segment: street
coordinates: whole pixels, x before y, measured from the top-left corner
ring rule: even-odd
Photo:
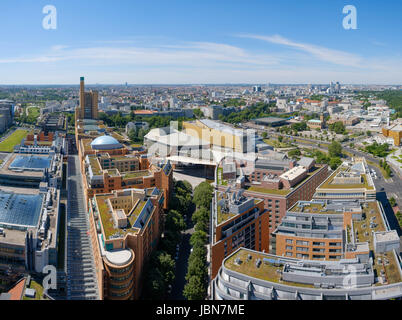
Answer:
[[[175,280],[172,286],[172,291],[168,298],[168,299],[173,300],[185,300],[183,294],[183,290],[186,283],[185,277],[187,273],[188,264],[188,260],[190,255],[191,246],[189,242],[192,234],[194,233],[194,225],[191,219],[192,213],[188,213],[187,216],[186,226],[187,226],[186,230],[182,234],[182,240],[180,244],[179,256],[176,262]],[[194,213],[195,206],[189,211]]]

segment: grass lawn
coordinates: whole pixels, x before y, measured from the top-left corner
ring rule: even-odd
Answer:
[[[40,113],[40,108],[38,107],[30,107],[28,110],[28,116],[31,117],[35,118],[39,117]]]
[[[23,300],[40,300],[44,299],[42,297],[44,289],[39,283],[33,280],[31,280],[31,283],[29,288],[34,289],[36,290],[36,294],[34,299],[33,298],[29,298],[24,296],[23,299]]]
[[[252,186],[247,189],[247,191],[254,192],[256,192],[268,194],[287,195],[292,190],[282,189],[278,190],[274,189],[269,189],[261,187]]]
[[[29,132],[26,130],[18,129],[14,132],[7,138],[2,142],[0,144],[0,152],[13,152],[15,146],[21,143],[22,140],[27,136]]]
[[[139,148],[143,146],[142,144],[131,144],[131,147],[135,148]]]

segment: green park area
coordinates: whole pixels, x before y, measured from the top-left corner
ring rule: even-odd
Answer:
[[[20,129],[18,129],[3,141],[0,144],[0,152],[13,152],[15,146],[21,143],[22,140],[28,135],[29,131]]]

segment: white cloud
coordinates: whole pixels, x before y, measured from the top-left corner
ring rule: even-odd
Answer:
[[[293,48],[310,54],[314,57],[322,61],[329,62],[338,65],[348,66],[355,67],[362,67],[361,60],[362,60],[360,56],[346,52],[327,48],[310,44],[303,43],[290,40],[279,35],[268,36],[249,34],[244,34],[239,36],[239,37],[252,39],[256,39]]]
[[[266,82],[277,83],[327,83],[335,79],[344,83],[401,83],[402,68],[401,57],[396,57],[385,59],[361,57],[354,54],[290,40],[280,36],[240,35],[246,38],[260,40],[286,47],[284,50],[269,52],[266,48],[248,49],[224,43],[202,42],[184,42],[152,41],[151,45],[139,44],[135,41],[125,40],[91,42],[80,46],[54,45],[42,54],[35,54],[0,58],[2,74],[0,82],[18,84],[18,83],[65,84],[75,83],[78,76],[84,74],[98,83],[120,83],[124,80],[130,83],[149,84],[156,83],[262,83]]]

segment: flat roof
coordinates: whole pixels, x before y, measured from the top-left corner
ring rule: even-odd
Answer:
[[[34,155],[17,155],[7,169],[12,170],[42,170],[49,169],[51,164],[52,158],[52,156],[42,157]]]
[[[374,190],[374,186],[370,186],[368,183],[368,179],[366,174],[364,173],[360,173],[363,180],[363,183],[353,184],[346,183],[342,184],[334,184],[333,181],[334,179],[339,173],[344,172],[350,172],[351,168],[344,166],[346,165],[341,165],[338,169],[331,174],[317,189],[317,191],[321,189],[360,189],[364,188],[368,190]]]
[[[307,168],[303,166],[297,166],[287,171],[281,175],[280,174],[280,178],[287,180],[293,180],[301,175],[306,172],[307,172]]]
[[[242,130],[236,129],[229,126],[225,124],[215,121],[207,119],[200,119],[202,120],[197,120],[199,121],[206,126],[213,129],[223,132],[238,136],[243,136],[246,134]]]
[[[41,210],[42,206],[43,194],[19,194],[11,192],[7,192],[0,190],[0,225],[18,226],[25,227],[36,227],[38,223]]]
[[[274,117],[266,117],[262,118],[258,118],[253,120],[255,122],[261,122],[270,123],[283,122],[288,121],[284,118]]]
[[[123,249],[121,250],[105,251],[105,255],[107,260],[111,263],[115,265],[124,265],[128,263],[132,258],[133,254],[131,250]]]
[[[291,188],[289,189],[271,189],[255,185],[250,186],[246,191],[261,193],[266,194],[278,195],[285,196],[292,192],[309,180],[309,179],[321,169],[323,168],[323,166],[317,165],[314,171],[310,172],[308,172],[306,177]]]
[[[376,240],[377,241],[399,241],[400,238],[399,237],[396,230],[390,230],[392,231],[388,231],[376,232],[375,231],[374,236]]]
[[[142,193],[142,190],[135,191],[130,189],[122,191],[116,193],[100,195],[95,195],[94,200],[96,203],[102,225],[105,235],[105,241],[115,237],[123,237],[127,234],[132,233],[137,233],[142,227],[141,223],[137,220],[146,220],[148,216],[144,217],[144,208],[147,213],[151,213],[154,209],[152,202],[148,199],[144,198],[146,192]],[[127,218],[127,226],[124,228],[119,228],[115,226],[111,210],[124,210]],[[126,210],[119,208],[114,208],[111,200],[121,197],[129,197],[133,199],[133,205],[130,210]]]

